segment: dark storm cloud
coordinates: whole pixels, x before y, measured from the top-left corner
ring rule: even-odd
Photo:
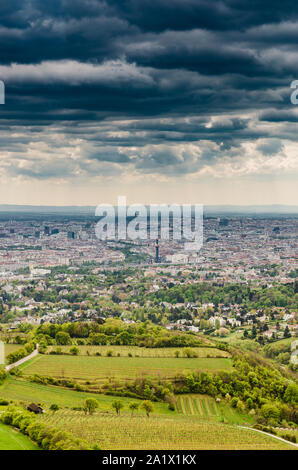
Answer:
[[[275,139],[268,139],[268,141],[262,144],[258,144],[257,148],[263,155],[275,155],[283,150],[283,145],[279,140]]]
[[[138,25],[142,30],[159,31],[168,29],[177,30],[200,28],[215,30],[227,30],[247,28],[249,26],[279,21],[293,17],[297,17],[297,13],[295,3],[290,0],[281,1],[277,0],[212,0],[161,0],[157,1],[147,0],[125,0],[121,2],[113,0],[109,3],[115,5],[126,19]]]
[[[244,143],[260,140],[255,150],[264,157],[276,154],[284,149],[278,138],[297,141],[296,130],[286,124],[298,122],[296,110],[290,104],[290,82],[298,76],[298,15],[294,1],[266,0],[100,0],[12,0],[0,4],[0,78],[6,83],[6,105],[1,107],[0,150],[12,154],[16,160],[9,168],[9,172],[35,178],[54,178],[62,169],[62,162],[16,164],[22,151],[24,161],[29,158],[26,150],[29,144],[38,145],[42,140],[51,149],[65,148],[69,139],[75,147],[78,138],[83,142],[76,164],[65,163],[65,176],[94,170],[96,165],[108,165],[117,173],[121,165],[148,172],[167,171],[172,174],[186,174],[203,167],[208,162],[212,165],[225,158],[236,159]],[[52,133],[62,138],[56,142],[51,137]],[[178,154],[174,149],[175,142],[181,147]]]

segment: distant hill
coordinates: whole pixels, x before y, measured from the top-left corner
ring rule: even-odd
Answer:
[[[204,208],[204,214],[208,216],[231,216],[239,215],[258,216],[265,215],[269,216],[274,215],[298,215],[298,205],[249,205],[245,206],[239,205],[206,205]],[[94,216],[96,206],[49,206],[27,205],[20,205],[0,204],[0,213],[8,215],[10,213],[38,215],[61,215]]]

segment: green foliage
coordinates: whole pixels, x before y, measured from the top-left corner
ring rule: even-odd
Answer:
[[[208,283],[192,284],[174,286],[166,289],[161,289],[157,292],[148,294],[145,299],[156,300],[160,302],[168,302],[173,304],[193,302],[202,304],[213,302],[216,304],[220,303],[227,304],[237,304],[249,310],[275,306],[279,307],[298,308],[298,296],[295,290],[295,284],[281,285],[275,285],[274,287],[252,286],[244,284],[239,284],[217,285]]]
[[[0,367],[0,384],[3,383],[7,376],[7,374],[4,368]]]
[[[91,416],[99,406],[99,405],[97,400],[93,398],[87,398],[84,403],[84,407],[83,408],[86,414],[89,413]]]
[[[34,334],[39,343],[46,341],[48,345],[54,340],[59,345],[65,345],[72,344],[72,338],[88,338],[87,341],[89,345],[108,345],[137,346],[149,348],[180,347],[191,347],[202,346],[202,342],[196,335],[177,332],[170,332],[163,328],[154,325],[147,321],[141,324],[135,324],[127,325],[119,319],[108,319],[104,324],[100,324],[93,322],[89,323],[85,322],[65,323],[61,325],[45,323],[38,326]],[[228,348],[225,344],[222,348]]]
[[[122,402],[119,400],[114,400],[112,403],[112,408],[114,408],[116,412],[117,415],[120,415],[120,412],[121,410],[124,406],[123,402]]]
[[[27,356],[28,355],[34,351],[35,345],[34,343],[26,343],[23,348],[18,349],[12,352],[7,356],[7,360],[9,364],[12,364]]]
[[[60,409],[60,408],[57,404],[53,403],[52,405],[51,403],[50,410],[54,413]]]
[[[29,436],[32,441],[36,442],[39,447],[44,450],[91,450],[90,446],[84,441],[74,437],[69,433],[46,425],[42,423],[38,423],[35,418],[29,413],[17,407],[11,406],[8,410],[1,414],[0,419],[4,424],[11,425],[19,429],[24,434]]]
[[[56,341],[56,343],[59,345],[68,345],[72,344],[71,338],[69,334],[69,333],[62,331],[59,332],[58,331],[55,337]]]
[[[136,411],[139,407],[139,403],[135,402],[133,402],[129,404],[129,409],[131,410],[132,416],[135,410]]]
[[[293,383],[289,385],[288,386],[285,391],[284,396],[283,398],[286,403],[289,403],[293,405],[297,405],[298,403],[298,385],[294,383]]]
[[[78,348],[74,346],[69,350],[69,351],[71,355],[77,356],[79,353],[79,348]]]
[[[149,418],[151,412],[152,413],[154,411],[154,407],[152,402],[150,400],[146,400],[142,402],[141,407],[145,412],[148,418]]]

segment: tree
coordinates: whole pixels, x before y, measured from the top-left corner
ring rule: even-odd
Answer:
[[[284,334],[284,338],[292,337],[291,336],[291,335],[288,325],[285,327]]]
[[[237,404],[237,408],[240,412],[244,412],[245,410],[245,406],[242,400],[238,400]]]
[[[50,410],[54,413],[60,409],[58,405],[54,403],[52,405],[51,403]]]
[[[152,413],[154,411],[154,407],[152,402],[149,400],[144,400],[141,405],[141,409],[143,409],[146,413],[146,414],[149,419],[150,413]]]
[[[256,329],[255,325],[253,325],[251,335],[252,338],[256,338],[257,333],[257,329]]]
[[[133,403],[130,403],[129,407],[131,411],[131,415],[133,415],[134,411],[135,411],[139,408],[139,404],[135,402],[131,402]]]
[[[195,351],[194,351],[190,348],[184,348],[184,353],[187,358],[191,358],[196,357],[196,355]]]
[[[121,409],[125,406],[124,405],[120,400],[116,400],[112,402],[112,408],[114,408],[116,412],[117,415],[121,415],[120,414]]]
[[[275,420],[276,422],[279,420],[280,416],[280,412],[277,406],[269,403],[268,404],[264,404],[261,409],[261,412],[262,416],[268,420],[271,419]]]
[[[74,346],[75,347],[70,348],[69,353],[70,351],[70,354],[77,356],[79,353],[79,348],[78,348]]]
[[[235,408],[237,407],[238,399],[237,397],[233,397],[231,401],[231,405],[234,409]]]
[[[71,344],[71,339],[70,335],[66,332],[61,331],[57,333],[55,337],[57,345],[67,345]]]
[[[91,415],[93,414],[96,409],[97,409],[99,405],[97,400],[93,398],[89,398],[85,400],[84,404],[84,408],[85,414],[89,413]]]
[[[294,383],[293,383],[289,385],[288,386],[285,391],[284,396],[284,401],[287,403],[291,403],[294,405],[298,403],[298,386]]]

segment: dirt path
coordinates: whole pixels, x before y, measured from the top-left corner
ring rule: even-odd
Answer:
[[[293,446],[298,447],[298,444],[291,442],[280,437],[263,431],[248,427],[244,426],[238,426],[238,427],[243,429],[247,429],[264,434],[276,439],[280,440],[288,444]]]
[[[26,362],[31,359],[38,355],[38,345],[36,345],[36,348],[32,353],[16,362],[5,367],[5,370],[8,372],[14,368],[17,367],[25,362]]]

